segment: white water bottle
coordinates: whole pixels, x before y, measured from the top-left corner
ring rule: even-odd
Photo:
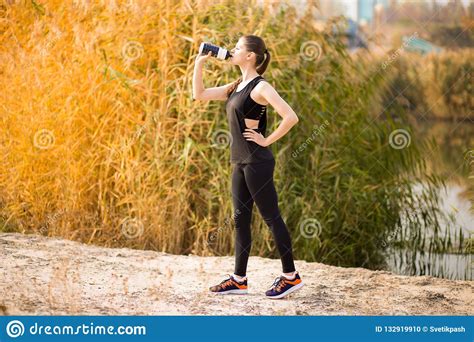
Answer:
[[[199,54],[203,54],[207,55],[210,50],[212,56],[222,60],[225,60],[231,57],[233,57],[232,56],[228,50],[212,44],[206,42],[202,42],[199,48]]]

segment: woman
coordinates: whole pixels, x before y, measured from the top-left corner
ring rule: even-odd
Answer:
[[[251,245],[251,232],[250,228],[253,203],[255,202],[265,222],[271,230],[282,261],[283,273],[276,278],[272,286],[265,294],[270,298],[282,298],[302,287],[303,283],[294,265],[291,240],[287,227],[280,214],[277,196],[273,180],[275,160],[268,146],[284,136],[298,121],[298,117],[292,109],[262,76],[270,61],[270,54],[261,38],[254,35],[245,35],[239,39],[231,54],[230,62],[240,68],[243,76],[236,81],[223,86],[205,89],[202,80],[202,66],[211,55],[211,51],[206,55],[199,55],[196,59],[193,78],[193,99],[206,101],[213,100],[226,101],[226,109],[231,135],[231,162],[234,166],[232,176],[232,189],[235,229],[235,267],[234,274],[230,275],[217,285],[210,287],[210,291],[217,294],[247,294],[247,282],[246,271]],[[265,138],[266,122],[266,107],[269,103],[283,119],[277,129]]]

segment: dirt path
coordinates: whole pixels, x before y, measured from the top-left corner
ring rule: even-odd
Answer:
[[[12,233],[0,233],[0,314],[15,315],[31,314],[60,315],[182,315],[383,315],[470,315],[474,313],[473,296],[474,282],[446,280],[427,276],[412,277],[395,275],[384,271],[372,271],[360,268],[344,268],[296,260],[296,265],[306,285],[299,291],[284,300],[272,300],[265,298],[264,292],[280,272],[280,260],[250,257],[248,270],[249,284],[249,295],[238,295],[218,296],[208,293],[208,286],[221,280],[227,272],[233,272],[233,257],[215,257],[181,256],[149,251],[103,248],[60,239]]]

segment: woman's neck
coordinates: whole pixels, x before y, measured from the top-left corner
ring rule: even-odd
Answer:
[[[246,82],[253,79],[259,75],[255,69],[253,68],[242,68],[241,66],[242,78],[242,82]]]

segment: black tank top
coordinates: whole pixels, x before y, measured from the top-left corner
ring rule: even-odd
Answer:
[[[258,104],[250,97],[250,93],[257,84],[265,78],[258,76],[249,82],[244,88],[239,91],[234,90],[229,96],[226,102],[226,110],[231,136],[231,163],[241,163],[243,164],[265,162],[263,161],[274,160],[274,157],[269,147],[263,147],[252,141],[248,141],[243,135],[246,127],[244,119],[259,119],[258,128],[253,129],[265,136],[267,120],[266,111],[266,106]]]

